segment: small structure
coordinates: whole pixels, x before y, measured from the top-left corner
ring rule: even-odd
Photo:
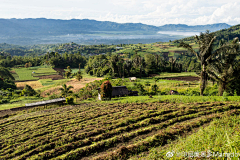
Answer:
[[[129,77],[129,79],[132,83],[132,81],[136,81],[138,79],[135,77]]]
[[[56,99],[52,99],[50,100],[37,102],[33,103],[28,103],[24,105],[27,107],[42,106],[44,106],[48,104],[61,103],[65,102],[66,100],[66,98],[58,98]]]
[[[138,96],[138,91],[132,91],[130,90],[128,95],[131,96]]]
[[[179,93],[177,91],[171,90],[170,93],[170,95],[178,95]]]
[[[115,86],[113,87],[112,88],[112,97],[119,97],[129,95],[129,92],[126,86]],[[97,88],[98,92],[98,99],[101,100],[100,88],[101,87]]]
[[[118,97],[123,96],[124,96],[129,94],[128,89],[127,90],[126,86],[114,86],[116,87],[112,87],[112,97],[120,96]]]
[[[116,47],[116,49],[123,49],[123,47]]]

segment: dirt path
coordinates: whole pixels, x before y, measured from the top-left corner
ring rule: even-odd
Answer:
[[[92,82],[96,80],[101,80],[104,78],[84,78],[80,81],[75,80],[77,79],[73,79],[65,84],[68,86],[70,85],[73,86],[73,89],[70,89],[74,92],[77,92],[82,88],[86,86],[86,84]],[[59,88],[61,88],[61,86],[56,86],[58,87],[54,87],[45,91],[41,93],[41,96],[45,97],[49,96],[45,94],[49,93],[50,95],[55,94],[60,94]]]
[[[16,85],[18,89],[23,89],[24,88],[26,84],[32,87],[34,89],[41,88],[44,86],[38,81],[29,81],[25,82],[15,82]]]

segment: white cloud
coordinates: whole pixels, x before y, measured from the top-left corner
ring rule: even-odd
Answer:
[[[122,23],[130,22],[137,23],[141,22],[142,23],[154,25],[175,24],[182,23],[190,25],[219,23],[240,24],[240,18],[239,12],[240,4],[239,0],[198,0],[121,0],[70,0],[20,0],[1,0],[0,13],[1,18],[36,18],[41,17],[61,19],[72,19],[70,18],[82,19],[86,18],[104,21],[112,21]]]

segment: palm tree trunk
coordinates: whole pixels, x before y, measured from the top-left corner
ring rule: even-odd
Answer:
[[[227,89],[226,88],[227,83],[224,81],[220,83],[219,88],[219,92],[220,96],[223,96],[223,92]]]
[[[203,64],[203,68],[201,72],[200,87],[200,95],[203,96],[203,93],[206,87],[207,83],[207,73],[205,68],[205,64]]]

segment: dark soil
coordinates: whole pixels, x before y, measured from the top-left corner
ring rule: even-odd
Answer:
[[[62,68],[52,68],[56,71],[65,72],[63,73],[67,72]]]
[[[199,77],[187,76],[185,77],[174,77],[168,78],[164,78],[162,79],[172,80],[185,81],[198,81],[201,79]]]
[[[43,79],[49,79],[56,80],[63,79],[65,78],[61,75],[49,75],[47,76],[41,76],[38,78]]]

